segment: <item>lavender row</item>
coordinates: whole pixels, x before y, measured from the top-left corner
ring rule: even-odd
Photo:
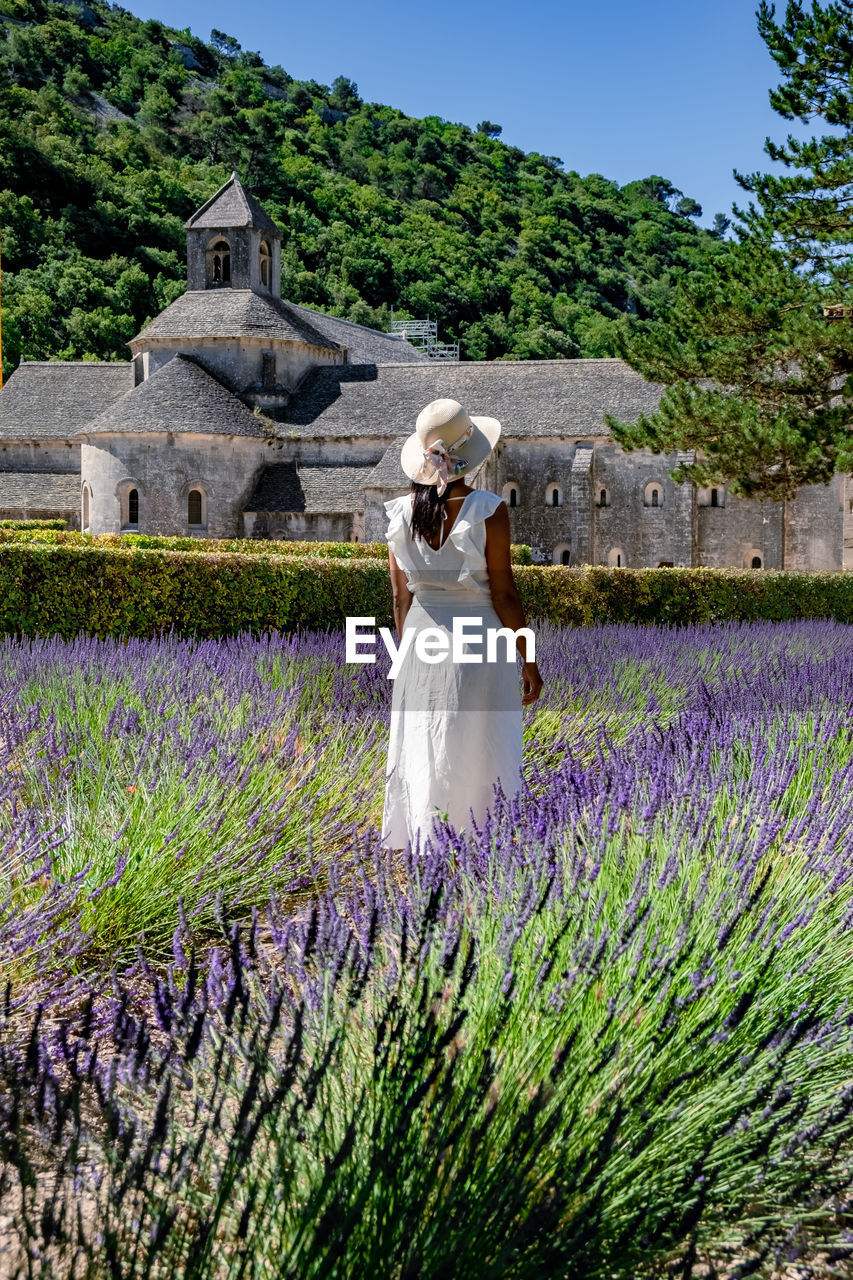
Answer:
[[[640,1276],[671,1263],[687,1276],[710,1250],[725,1275],[759,1274],[822,1243],[827,1275],[851,1250],[847,1204],[851,1159],[851,884],[853,636],[832,622],[681,629],[615,627],[538,633],[546,696],[526,717],[524,790],[497,800],[484,828],[466,836],[448,827],[393,862],[380,849],[376,833],[389,690],[382,666],[346,668],[339,636],[199,643],[38,642],[0,647],[0,840],[4,849],[3,949],[8,984],[0,1026],[0,1134],[10,1170],[8,1256],[28,1248],[54,1276],[70,1275],[74,1257],[95,1275]]]

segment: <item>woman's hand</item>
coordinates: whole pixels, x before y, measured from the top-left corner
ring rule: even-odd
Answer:
[[[536,701],[540,695],[543,685],[542,677],[535,662],[525,661],[522,667],[523,690],[522,705],[529,705]]]

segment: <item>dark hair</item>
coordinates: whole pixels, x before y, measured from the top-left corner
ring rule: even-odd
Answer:
[[[423,484],[413,481],[411,487],[413,498],[411,529],[413,537],[435,542],[439,536],[446,510],[445,502],[450,495],[448,486],[440,497],[435,484]]]
[[[434,542],[439,535],[445,511],[446,490],[439,497],[436,484],[422,484],[412,480],[411,489],[413,497],[411,526],[412,536]]]

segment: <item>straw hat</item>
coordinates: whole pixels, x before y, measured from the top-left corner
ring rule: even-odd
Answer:
[[[436,484],[439,496],[453,480],[481,463],[493,449],[501,433],[501,423],[492,417],[472,416],[456,401],[451,399],[437,399],[426,406],[417,417],[415,432],[405,441],[401,451],[401,467],[410,479],[422,484]]]

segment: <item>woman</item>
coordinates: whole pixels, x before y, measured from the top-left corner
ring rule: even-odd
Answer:
[[[519,788],[522,746],[522,707],[536,701],[543,682],[524,635],[511,642],[499,638],[490,662],[487,646],[488,628],[524,629],[525,617],[510,565],[510,528],[507,507],[495,493],[472,489],[463,478],[484,462],[500,436],[501,424],[492,418],[471,418],[457,401],[440,398],[424,408],[401,452],[401,467],[412,482],[411,493],[384,503],[390,520],[386,531],[401,666],[394,680],[381,840],[389,847],[398,849],[429,835],[434,819],[449,821],[459,831],[481,822],[493,802],[496,782],[509,795]],[[454,620],[467,626],[455,658],[452,652]],[[416,647],[415,637],[438,628],[429,646]],[[515,649],[522,656],[523,695],[520,691]],[[436,659],[443,642],[448,652]]]

